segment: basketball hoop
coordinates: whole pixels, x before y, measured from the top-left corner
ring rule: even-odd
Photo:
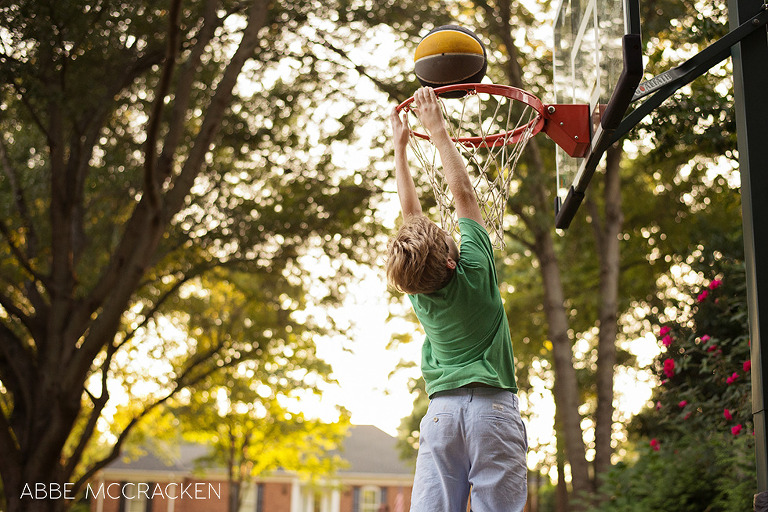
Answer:
[[[456,145],[466,164],[484,220],[494,247],[504,248],[503,220],[513,175],[519,159],[530,138],[543,130],[572,156],[582,156],[589,144],[588,110],[586,105],[545,105],[533,94],[511,86],[491,84],[474,83],[445,86],[435,89],[446,123],[449,135]],[[439,160],[436,148],[413,110],[419,110],[412,97],[397,106],[397,112],[407,112],[406,120],[411,133],[410,146],[430,181],[440,214],[441,226],[449,233],[458,235],[458,223],[453,206],[453,199],[443,174],[438,170]],[[446,99],[440,95],[457,91],[466,92],[462,97]]]
[[[507,86],[480,84],[459,84],[434,89],[441,105],[449,135],[455,143],[466,164],[480,208],[494,247],[504,248],[503,229],[503,218],[510,189],[511,180],[515,166],[528,140],[542,129],[544,122],[542,114],[544,108],[539,99],[522,90]],[[429,178],[439,210],[442,227],[449,233],[458,235],[458,223],[453,206],[453,198],[443,174],[438,168],[439,160],[436,148],[414,112],[417,108],[412,97],[398,106],[397,110],[409,113],[406,118],[411,132],[410,145],[417,159]],[[439,95],[457,90],[467,92],[462,98],[443,99]]]

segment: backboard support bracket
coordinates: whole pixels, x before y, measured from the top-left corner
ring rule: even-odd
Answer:
[[[553,104],[545,105],[545,123],[542,130],[571,157],[582,158],[586,156],[589,150],[590,146],[589,105],[585,104]]]
[[[680,65],[661,74],[641,84],[632,99],[632,101],[654,94],[623,119],[615,131],[613,142],[617,141],[624,136],[647,115],[659,106],[679,89],[705,73],[724,60],[731,56],[731,48],[756,30],[768,24],[768,6],[764,5],[760,12]]]

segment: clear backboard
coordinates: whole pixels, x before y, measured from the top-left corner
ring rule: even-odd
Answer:
[[[642,58],[640,52],[640,25],[638,0],[560,0],[554,22],[553,81],[556,104],[588,104],[590,114],[590,149],[585,158],[572,158],[558,145],[556,154],[557,172],[556,176],[557,197],[556,212],[559,217],[571,189],[583,197],[583,186],[578,186],[581,177],[594,172],[587,167],[605,151],[602,134],[620,122],[642,75]]]

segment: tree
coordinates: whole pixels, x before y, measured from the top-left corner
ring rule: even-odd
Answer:
[[[281,325],[294,325],[307,287],[306,258],[314,251],[326,251],[336,263],[327,275],[328,303],[339,299],[348,262],[367,259],[367,250],[377,243],[375,224],[360,221],[370,215],[380,171],[363,163],[357,177],[341,172],[327,149],[333,139],[343,143],[356,137],[350,127],[359,111],[354,97],[315,84],[344,81],[348,70],[331,63],[307,33],[339,5],[265,1],[128,2],[107,0],[82,3],[25,1],[0,3],[1,36],[0,137],[0,252],[0,390],[0,469],[9,511],[62,510],[67,503],[20,500],[24,482],[74,483],[80,489],[92,474],[118,456],[128,436],[147,415],[189,386],[199,385],[217,371],[260,356],[259,339],[222,336],[208,342],[189,329],[190,350],[166,362],[160,348],[156,358],[170,364],[156,394],[119,427],[115,444],[95,462],[83,458],[97,440],[113,375],[120,374],[148,330],[157,331],[161,316],[182,325],[187,317],[184,301],[207,275],[237,281],[236,273],[269,284],[261,289],[266,310]],[[320,123],[312,108],[321,100],[335,100],[340,117]],[[313,52],[292,49],[313,44]],[[297,340],[288,336],[285,346],[295,346]]]
[[[316,478],[329,473],[338,466],[338,460],[329,452],[339,445],[348,424],[348,413],[339,410],[339,420],[330,424],[311,418],[284,405],[302,391],[317,392],[317,381],[329,380],[330,366],[316,357],[313,338],[326,331],[306,321],[298,322],[274,313],[279,312],[266,298],[274,295],[301,298],[301,288],[286,284],[280,273],[227,275],[217,271],[201,283],[200,292],[178,300],[184,303],[173,307],[189,315],[187,327],[198,334],[195,341],[206,346],[221,345],[221,335],[239,341],[233,346],[244,351],[256,350],[254,357],[239,357],[236,363],[213,374],[170,401],[168,409],[180,428],[183,439],[207,445],[211,448],[210,454],[199,461],[205,468],[210,461],[227,468],[230,492],[229,510],[236,512],[242,499],[241,489],[254,477],[279,468]]]
[[[245,487],[255,477],[277,469],[296,472],[308,479],[317,479],[338,469],[342,463],[339,456],[332,453],[340,445],[349,421],[344,415],[339,422],[328,424],[318,420],[306,418],[304,414],[290,411],[280,404],[278,396],[265,395],[264,385],[245,376],[246,372],[239,376],[232,372],[219,383],[206,385],[203,392],[196,392],[182,405],[171,410],[182,426],[185,440],[203,443],[211,447],[211,453],[195,462],[206,468],[212,463],[226,467],[230,492],[228,506],[229,512],[237,512],[240,508]]]

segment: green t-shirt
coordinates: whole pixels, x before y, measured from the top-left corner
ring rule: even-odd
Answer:
[[[517,392],[514,368],[514,358],[508,322],[498,287],[492,247],[487,231],[479,224],[471,219],[461,218],[458,223],[461,235],[460,255],[454,276],[446,286],[433,293],[409,295],[416,314],[427,335],[423,345],[421,367],[428,395],[474,383],[481,383]]]

